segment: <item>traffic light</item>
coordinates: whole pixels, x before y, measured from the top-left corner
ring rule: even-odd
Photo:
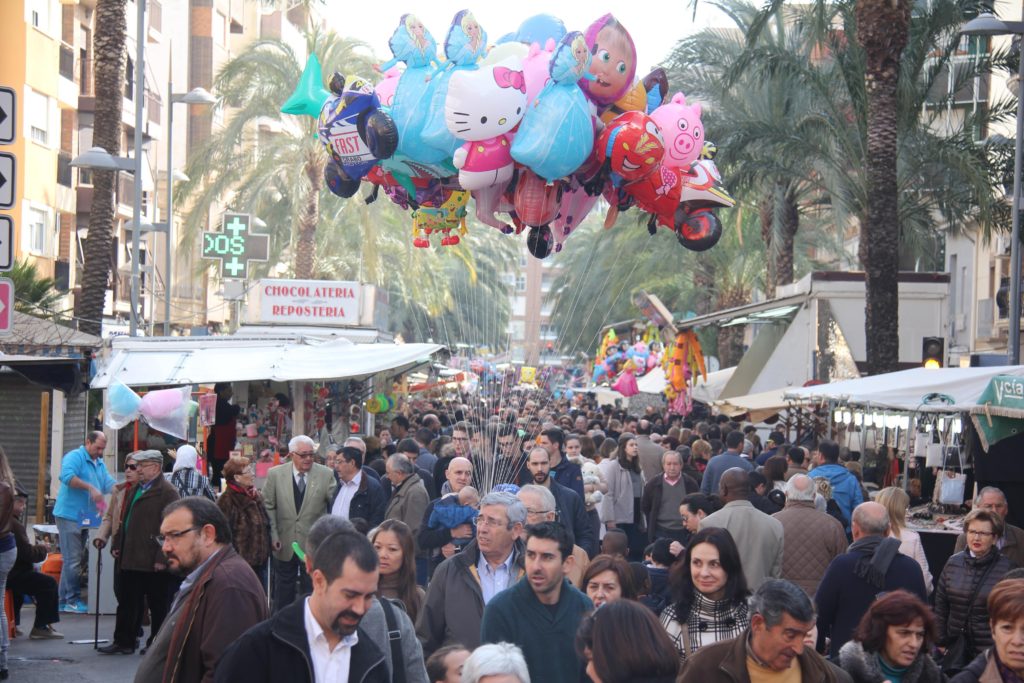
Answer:
[[[922,366],[928,369],[937,369],[944,367],[944,338],[940,337],[924,337],[922,344]]]

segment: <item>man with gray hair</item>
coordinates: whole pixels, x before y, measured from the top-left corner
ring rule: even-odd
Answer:
[[[995,487],[984,487],[979,492],[973,502],[974,509],[983,509],[998,514],[1004,523],[1004,533],[995,543],[1003,555],[1020,567],[1024,567],[1024,530],[1018,527],[1008,523],[1007,516],[1009,512],[1007,499],[1003,491]],[[962,552],[966,546],[966,537],[962,532],[957,538],[954,552]]]
[[[275,613],[293,602],[298,593],[307,593],[313,588],[302,563],[293,552],[292,543],[297,542],[303,547],[309,527],[321,516],[329,511],[337,488],[334,471],[313,461],[316,448],[312,438],[298,434],[289,441],[290,462],[270,468],[263,490],[264,504],[268,514],[271,528],[272,567],[274,571],[273,600]],[[302,587],[297,589],[296,582]]]
[[[535,484],[528,484],[521,487],[516,495],[526,508],[527,517],[526,522],[527,526],[547,521],[558,522],[558,516],[556,500],[552,492],[546,487]],[[572,555],[574,561],[566,575],[573,585],[578,585],[579,581],[589,564],[590,560],[588,553],[578,545],[574,544]]]
[[[509,492],[492,492],[482,497],[477,524],[477,537],[460,552],[442,562],[437,568],[429,584],[417,625],[417,631],[427,656],[444,645],[459,643],[471,650],[481,643],[481,624],[485,605],[499,592],[514,584],[523,574],[523,547],[521,538],[527,514],[525,505]]]
[[[505,681],[509,683],[532,683],[522,651],[515,645],[505,642],[483,645],[477,648],[463,664],[461,679],[463,683],[481,683],[484,679]]]
[[[423,521],[424,512],[429,504],[430,498],[413,462],[404,455],[395,453],[386,460],[386,476],[392,486],[392,495],[385,512],[385,519],[400,520],[406,524],[415,538]]]
[[[928,600],[920,565],[913,559],[899,553],[900,540],[889,537],[890,521],[885,507],[875,502],[865,502],[854,508],[851,525],[854,541],[847,552],[839,556],[829,565],[815,595],[818,611],[819,645],[826,637],[831,637],[830,652],[833,659],[837,658],[840,648],[850,640],[855,629],[868,608],[880,594],[903,589],[915,594],[923,601]]]
[[[786,484],[786,508],[772,516],[783,524],[784,543],[781,578],[791,581],[805,590],[810,597],[814,595],[823,576],[832,560],[846,551],[848,544],[842,524],[833,517],[816,509],[815,504],[816,487],[812,479],[806,475],[795,475]]]
[[[690,659],[680,679],[680,683],[735,683],[739,681],[799,681],[809,683],[848,683],[852,681],[849,675],[823,658],[812,648],[805,646],[805,639],[815,626],[814,606],[804,590],[785,580],[770,579],[760,586],[749,601],[750,626],[738,637],[701,648]]]

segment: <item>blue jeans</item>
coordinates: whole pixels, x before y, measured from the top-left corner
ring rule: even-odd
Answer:
[[[85,543],[85,534],[79,523],[60,517],[55,518],[59,534],[59,546],[62,556],[62,568],[59,586],[59,599],[60,603],[81,602],[80,572]]]
[[[7,670],[7,660],[9,645],[9,639],[8,622],[6,614],[6,610],[0,610],[0,669]],[[17,547],[6,551],[0,552],[0,595],[4,595],[8,573],[13,566],[17,557]]]

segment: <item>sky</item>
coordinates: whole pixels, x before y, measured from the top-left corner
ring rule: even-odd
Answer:
[[[509,32],[515,31],[524,19],[539,14],[553,14],[563,20],[568,30],[585,31],[587,26],[603,14],[610,12],[625,26],[633,38],[638,54],[637,76],[642,76],[669,55],[677,40],[708,26],[728,24],[726,17],[707,2],[699,2],[696,21],[689,3],[685,0],[662,1],[657,3],[646,0],[601,5],[577,0],[514,0],[507,2],[492,0],[471,4],[463,0],[423,0],[418,3],[399,3],[392,0],[349,0],[345,2],[329,1],[324,9],[331,26],[341,35],[361,39],[369,45],[383,62],[392,56],[387,42],[403,13],[412,12],[422,20],[441,47],[453,16],[462,9],[470,9],[488,35],[488,41],[492,42]]]

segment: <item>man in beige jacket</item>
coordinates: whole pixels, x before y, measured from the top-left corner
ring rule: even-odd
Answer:
[[[329,512],[337,484],[332,470],[313,461],[316,448],[311,437],[300,435],[292,438],[289,443],[290,462],[271,468],[262,492],[271,527],[272,566],[274,571],[273,598],[274,614],[293,602],[297,594],[305,594],[312,590],[311,582],[302,563],[292,549],[293,541],[304,547],[308,530],[319,517]],[[297,591],[296,582],[302,587]]]

